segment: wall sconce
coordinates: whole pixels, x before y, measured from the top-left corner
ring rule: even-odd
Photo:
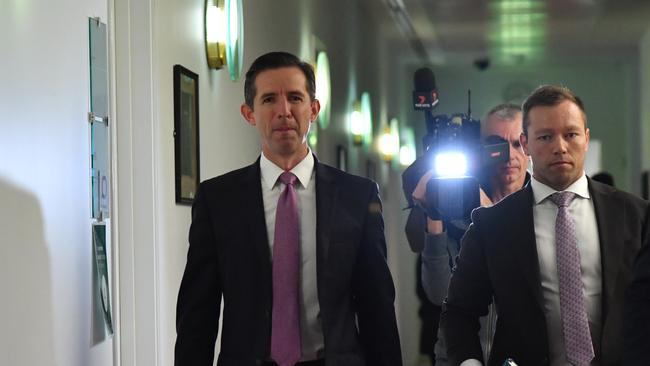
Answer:
[[[365,130],[365,123],[364,116],[362,112],[361,104],[359,101],[355,101],[353,105],[353,110],[350,117],[350,131],[353,137],[353,141],[355,146],[362,146]]]
[[[226,50],[227,24],[224,0],[206,0],[205,7],[205,36],[207,60],[209,68],[216,69],[221,69],[226,63]]]
[[[399,140],[398,127],[398,123],[397,119],[393,118],[389,124],[384,129],[384,131],[379,140],[379,150],[383,157],[386,162],[391,163],[394,157],[398,154],[400,149]]]
[[[371,145],[373,138],[373,123],[371,102],[371,98],[369,92],[363,92],[361,96],[361,110],[363,117],[363,140],[366,145]]]
[[[229,70],[231,80],[235,81],[240,77],[243,60],[243,17],[241,0],[206,0],[205,7],[205,39],[208,67],[214,69],[220,69],[227,65]]]

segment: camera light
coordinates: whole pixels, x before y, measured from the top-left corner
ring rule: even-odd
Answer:
[[[466,175],[467,171],[467,160],[465,154],[458,152],[448,152],[444,153],[440,153],[435,156],[435,168],[436,174],[440,177],[460,177]]]

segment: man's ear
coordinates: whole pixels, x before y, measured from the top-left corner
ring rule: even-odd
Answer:
[[[314,99],[311,104],[311,117],[310,121],[312,122],[316,121],[318,115],[321,107],[318,99]]]
[[[254,115],[253,110],[250,106],[245,103],[243,103],[240,108],[240,112],[243,117],[250,125],[255,126],[256,124]]]
[[[585,151],[588,151],[589,144],[590,138],[590,130],[587,128],[585,131],[586,143],[585,147]]]
[[[527,135],[523,133],[520,136],[520,143],[523,148],[526,155],[530,156],[528,149],[528,142]]]

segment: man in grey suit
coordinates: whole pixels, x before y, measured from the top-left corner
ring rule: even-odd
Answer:
[[[509,357],[520,365],[617,365],[621,363],[623,303],[624,294],[631,281],[632,262],[640,247],[648,244],[649,204],[637,197],[591,180],[584,174],[584,160],[589,142],[586,114],[581,100],[565,87],[543,86],[534,91],[523,104],[524,130],[521,140],[525,152],[532,157],[533,175],[530,184],[491,207],[476,209],[472,215],[472,223],[464,237],[456,269],[451,279],[441,318],[441,325],[447,341],[447,353],[453,365],[480,365],[483,361],[477,334],[479,316],[486,314],[490,302],[494,299],[498,316],[492,351],[487,365],[500,365]]]
[[[240,113],[260,134],[262,152],[259,159],[251,165],[201,183],[193,206],[187,263],[178,296],[175,365],[212,365],[219,323],[220,303],[224,301],[219,366],[266,366],[401,365],[402,361],[394,307],[395,289],[387,263],[383,222],[377,184],[367,179],[354,176],[320,163],[307,146],[307,134],[321,107],[315,95],[314,73],[311,66],[288,53],[271,52],[255,60],[246,74],[244,103]]]

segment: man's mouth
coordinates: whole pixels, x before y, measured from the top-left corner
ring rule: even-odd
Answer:
[[[571,165],[571,162],[567,161],[559,161],[551,163],[551,166],[558,166]]]

